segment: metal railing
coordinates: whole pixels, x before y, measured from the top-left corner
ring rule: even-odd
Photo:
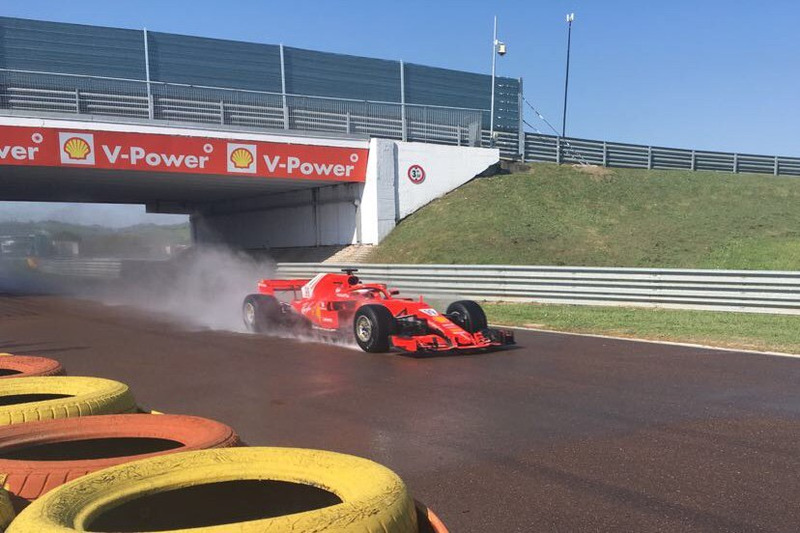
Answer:
[[[170,123],[189,123],[213,127],[233,126],[259,130],[297,130],[373,136],[392,139],[465,146],[479,146],[481,142],[481,126],[486,110],[384,102],[378,102],[175,84],[161,82],[0,69],[0,109],[12,113],[47,115],[79,115],[83,118],[106,120],[111,117]]]
[[[525,162],[545,162],[579,164],[591,164],[610,167],[673,170],[672,169],[717,171],[739,173],[760,173],[776,175],[800,176],[800,158],[792,157],[761,155],[670,148],[561,137],[536,133],[525,133]]]
[[[356,266],[360,277],[366,281],[387,283],[409,297],[421,294],[432,297],[461,297],[492,301],[519,301],[582,305],[623,306],[637,306],[787,314],[800,314],[800,271],[764,271],[571,267],[495,265],[417,265],[301,263],[278,263],[276,275],[281,278],[309,278],[320,272],[337,272],[340,268]],[[42,273],[67,277],[114,279],[126,274],[135,277],[136,271],[169,264],[163,261],[130,261],[111,259],[39,259],[36,268]],[[273,275],[265,270],[264,276]]]
[[[791,314],[800,314],[800,272],[660,269],[573,267],[476,265],[372,265],[358,264],[359,274],[365,281],[387,283],[408,295],[448,296],[500,301],[523,301],[564,304],[641,306]],[[284,278],[305,278],[321,272],[334,272],[350,264],[278,263],[278,275]]]
[[[356,100],[166,83],[162,82],[0,69],[0,109],[13,114],[58,115],[78,115],[84,118],[106,120],[110,117],[169,123],[189,123],[214,128],[233,127],[260,130],[284,130],[324,132],[463,146],[491,146],[499,149],[502,157],[516,159],[524,152],[524,161],[582,164],[629,168],[703,170],[800,176],[800,157],[773,156],[672,148],[562,137],[537,133],[525,133],[522,143],[518,131],[496,131],[494,140],[483,127],[489,110]]]
[[[98,258],[94,259],[36,259],[33,265],[32,269],[41,273],[62,276],[84,278],[115,279],[120,277],[122,261],[117,259],[107,259]]]
[[[499,149],[501,157],[505,159],[512,159],[519,160],[522,152],[519,140],[520,136],[518,132],[509,132],[495,131],[493,140],[489,131],[483,129],[481,139],[481,144],[485,147],[493,147]]]

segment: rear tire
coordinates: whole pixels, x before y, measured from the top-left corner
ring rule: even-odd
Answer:
[[[264,333],[270,331],[280,319],[281,311],[280,304],[277,299],[273,296],[258,294],[251,294],[246,297],[243,303],[243,318],[245,325],[249,331],[257,333]]]
[[[354,336],[357,343],[365,352],[376,353],[387,352],[390,348],[389,336],[396,333],[396,323],[393,315],[384,305],[368,304],[360,307],[355,314],[353,325]]]
[[[451,303],[446,310],[446,315],[461,328],[470,333],[474,333],[486,329],[488,325],[487,319],[485,313],[479,304],[474,301],[468,300],[463,300]]]

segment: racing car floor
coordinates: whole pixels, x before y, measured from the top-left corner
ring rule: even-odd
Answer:
[[[800,513],[800,359],[544,333],[517,332],[518,348],[495,353],[416,359],[394,354],[367,354],[351,348],[229,332],[190,331],[132,310],[63,297],[0,297],[0,351],[50,356],[63,362],[70,374],[109,377],[129,383],[140,404],[165,412],[198,414],[235,426],[248,444],[321,448],[369,457],[395,470],[406,480],[413,495],[433,508],[454,532],[604,531],[797,531]]]

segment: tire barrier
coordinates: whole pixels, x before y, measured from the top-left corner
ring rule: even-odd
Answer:
[[[8,533],[70,532],[75,531],[172,531],[189,529],[201,533],[284,531],[328,533],[419,533],[416,510],[403,482],[394,472],[370,460],[326,451],[284,448],[229,448],[171,454],[133,462],[85,475],[44,495],[29,506],[11,523]]]
[[[45,420],[104,414],[126,413],[135,411],[136,405],[133,397],[127,386],[119,382],[101,378],[81,377],[48,376],[46,377],[21,377],[16,379],[0,381],[0,426]]]
[[[222,533],[234,525],[242,533],[261,531],[314,531],[320,533],[449,533],[445,526],[431,510],[410,498],[403,482],[395,473],[369,460],[333,452],[285,448],[244,448],[233,428],[212,420],[184,415],[142,414],[114,414],[138,412],[128,386],[112,380],[87,377],[60,377],[64,370],[58,362],[48,358],[0,353],[0,532],[81,531],[91,522],[92,531],[132,530],[130,520],[145,521],[136,530],[154,529],[166,531],[189,528],[196,533]]]
[[[0,359],[0,379],[9,378],[61,375],[64,374],[64,369],[58,361],[44,357],[15,355],[2,353]]]
[[[216,421],[192,416],[176,415],[123,414],[93,416],[36,422],[0,427],[0,472],[7,475],[5,486],[10,494],[16,511],[20,511],[32,501],[54,488],[88,473],[125,463],[164,454],[215,448],[233,447],[239,445],[239,438],[232,428]]]

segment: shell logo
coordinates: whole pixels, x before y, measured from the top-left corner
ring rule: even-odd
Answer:
[[[84,138],[77,137],[73,137],[64,142],[63,149],[71,160],[86,160],[91,152],[91,148]]]
[[[238,173],[255,174],[257,170],[257,146],[254,144],[229,143],[227,145],[227,171],[233,173]]]
[[[78,132],[66,131],[68,132],[58,131],[60,163],[68,165],[90,165],[95,165],[94,136],[92,133]]]
[[[244,148],[237,148],[232,152],[230,156],[230,160],[233,165],[235,169],[245,169],[249,168],[252,164],[254,160],[252,153],[248,150]]]

